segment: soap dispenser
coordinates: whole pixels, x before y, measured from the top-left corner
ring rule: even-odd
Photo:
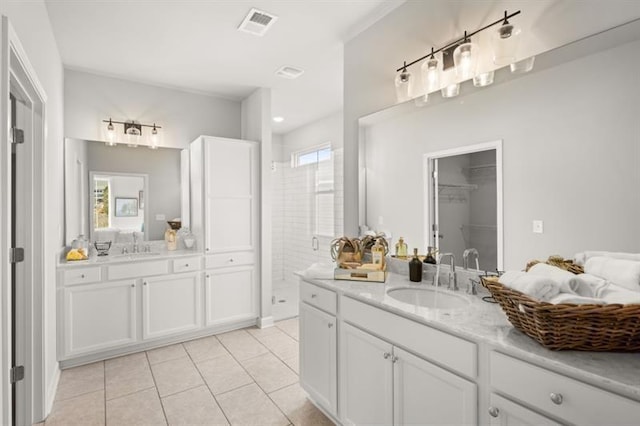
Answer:
[[[408,254],[407,249],[407,245],[404,241],[403,237],[400,237],[398,241],[395,246],[396,252],[396,257],[402,259],[406,259]]]
[[[371,251],[372,262],[378,270],[385,270],[385,250],[384,246],[380,243],[380,239],[376,239],[376,243],[372,246]]]
[[[422,263],[418,256],[418,249],[414,247],[414,255],[409,264],[409,275],[410,281],[415,282],[422,282]]]

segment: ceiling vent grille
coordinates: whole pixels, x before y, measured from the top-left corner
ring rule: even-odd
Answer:
[[[275,22],[278,18],[274,15],[267,12],[252,8],[242,22],[238,28],[238,30],[262,37]]]
[[[278,76],[289,79],[295,79],[302,75],[304,72],[303,70],[290,66],[283,66],[275,72]]]

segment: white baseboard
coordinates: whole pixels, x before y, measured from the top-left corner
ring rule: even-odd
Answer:
[[[266,328],[274,326],[274,321],[272,316],[267,316],[269,317],[262,317],[258,318],[257,326],[260,328]]]

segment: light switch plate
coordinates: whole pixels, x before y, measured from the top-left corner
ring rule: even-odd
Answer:
[[[159,221],[163,221],[166,220],[166,216],[163,214],[156,214],[155,216],[155,220]]]
[[[532,228],[533,232],[533,233],[537,233],[542,234],[543,232],[543,221],[541,220],[533,220]]]

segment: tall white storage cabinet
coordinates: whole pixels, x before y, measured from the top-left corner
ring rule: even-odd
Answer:
[[[221,325],[258,318],[259,300],[259,170],[258,147],[256,142],[206,136],[201,136],[190,145],[191,203],[191,221],[192,229],[205,251],[205,326]]]

